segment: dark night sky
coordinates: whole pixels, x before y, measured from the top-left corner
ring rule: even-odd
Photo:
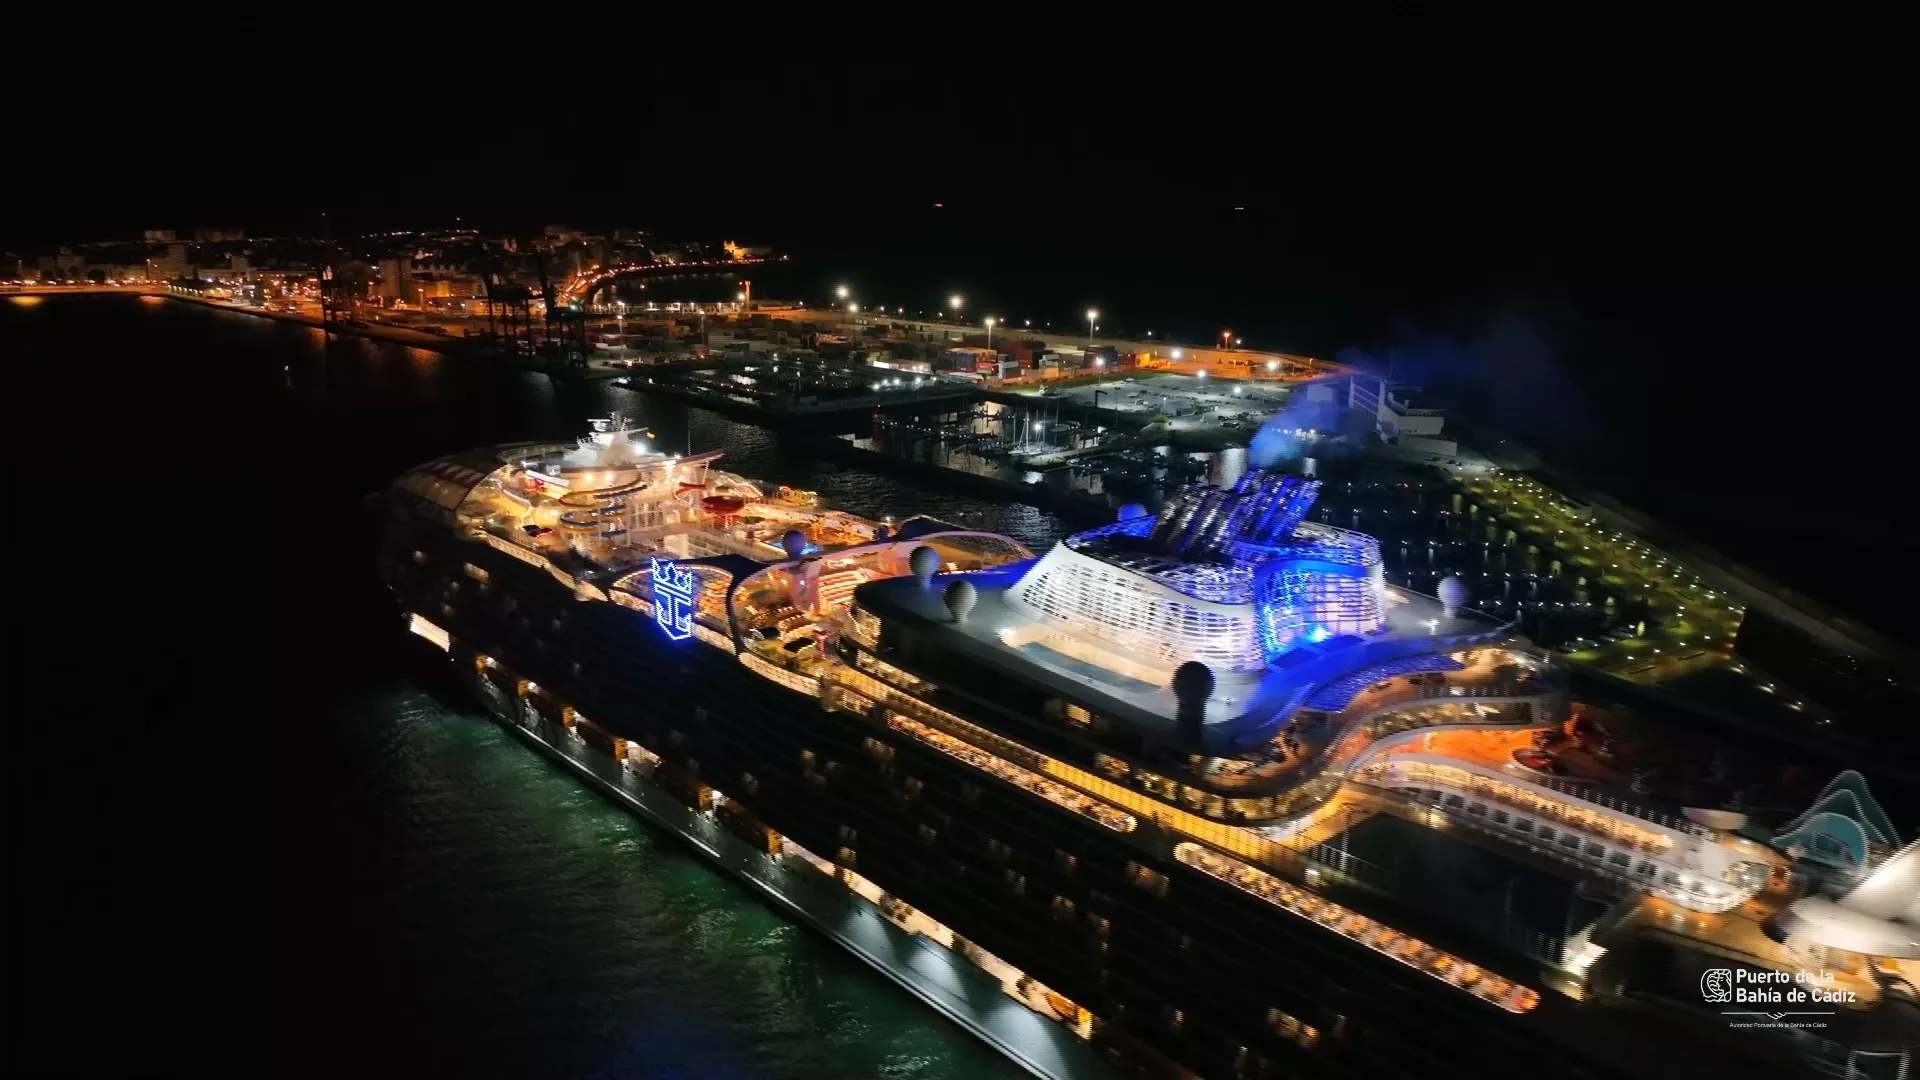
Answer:
[[[1055,41],[896,25],[731,28],[594,13],[564,19],[464,15],[358,22],[247,20],[140,28],[103,15],[87,68],[128,73],[129,101],[90,91],[44,100],[24,122],[45,143],[61,206],[3,223],[0,233],[121,233],[156,219],[206,224],[238,218],[256,230],[308,226],[322,209],[370,226],[463,218],[504,223],[647,221],[666,230],[756,232],[787,245],[854,232],[933,201],[990,212],[1012,230],[1044,223],[1058,238],[1124,247],[1218,242],[1206,212],[1241,204],[1258,214],[1257,234],[1337,274],[1486,281],[1547,278],[1876,274],[1889,262],[1896,227],[1914,225],[1901,158],[1915,155],[1913,83],[1894,23],[1865,17],[1683,29],[1619,17],[1592,27],[1557,17],[1516,24],[1400,17],[1326,25],[1264,21],[1234,44],[1225,26],[1188,42]],[[74,50],[53,35],[28,70],[72,70]],[[1853,252],[1854,259],[1795,268],[1792,254]]]

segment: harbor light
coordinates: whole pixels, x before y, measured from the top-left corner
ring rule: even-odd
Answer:
[[[949,307],[957,317],[963,305],[963,297],[957,294],[949,296]]]
[[[836,287],[836,294],[837,298],[844,301],[848,299],[850,295],[850,288],[843,284]]]

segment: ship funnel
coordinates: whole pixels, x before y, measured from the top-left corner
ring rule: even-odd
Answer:
[[[1177,701],[1176,726],[1182,738],[1190,744],[1198,743],[1207,701],[1212,697],[1216,683],[1214,673],[1208,665],[1195,659],[1180,665],[1173,674],[1171,689]]]

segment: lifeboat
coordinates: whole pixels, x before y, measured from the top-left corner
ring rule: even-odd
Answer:
[[[746,504],[744,500],[737,497],[720,495],[713,495],[702,498],[701,505],[706,511],[717,516],[729,516],[739,513]]]

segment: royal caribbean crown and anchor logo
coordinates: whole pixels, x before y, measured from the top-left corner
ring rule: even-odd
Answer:
[[[691,638],[696,577],[693,571],[677,566],[674,562],[656,559],[650,559],[650,573],[653,602],[653,618],[670,640],[681,641]]]
[[[1853,1003],[1856,992],[1839,987],[1833,971],[1779,971],[1721,967],[1704,970],[1699,981],[1703,1000],[1709,1005],[1738,1005],[1746,1008],[1720,1010],[1738,1027],[1814,1028],[1827,1026],[1821,1018],[1833,1015],[1836,1010],[1819,1006]]]

